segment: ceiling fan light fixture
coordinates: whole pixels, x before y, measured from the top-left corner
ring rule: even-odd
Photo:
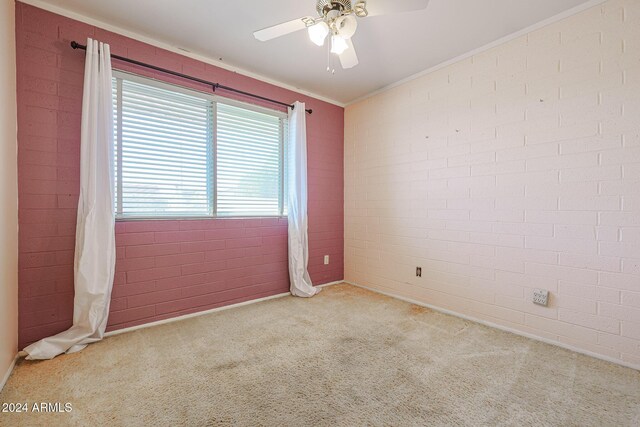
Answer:
[[[354,44],[352,40],[358,26],[358,20],[364,17],[403,12],[425,10],[431,0],[376,0],[372,3],[368,0],[315,0],[318,16],[305,16],[253,32],[255,38],[260,41],[266,41],[302,30],[307,29],[309,37],[313,43],[319,46],[324,46],[327,39],[331,35],[331,44],[327,48],[329,52],[338,55],[343,69],[349,69],[355,67],[359,63]],[[327,54],[329,65],[331,71],[331,55]]]
[[[330,31],[328,26],[326,22],[322,21],[314,25],[308,27],[308,32],[310,40],[315,44],[319,46],[323,46],[326,38]]]
[[[350,39],[355,33],[357,29],[358,24],[356,16],[350,15],[345,15],[336,19],[335,24],[338,33],[342,38],[346,39]]]
[[[332,41],[331,52],[335,54],[340,55],[346,50],[348,49],[348,45],[345,39],[339,35],[335,34],[332,37]]]

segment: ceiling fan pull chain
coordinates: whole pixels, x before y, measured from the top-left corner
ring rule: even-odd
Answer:
[[[331,55],[330,51],[331,47],[330,48],[330,43],[327,43],[327,66],[326,71],[329,73],[331,70]]]
[[[328,43],[327,44],[327,67],[326,71],[332,75],[335,75],[335,68],[333,65],[333,56],[331,50],[331,42],[330,42]]]

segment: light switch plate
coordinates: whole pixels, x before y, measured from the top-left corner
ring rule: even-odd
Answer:
[[[325,255],[324,258],[324,265],[328,265],[330,261],[329,260],[329,255]]]

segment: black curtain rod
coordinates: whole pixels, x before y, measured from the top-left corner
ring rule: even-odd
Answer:
[[[244,91],[194,77],[181,73],[170,70],[117,55],[112,54],[110,58],[115,59],[147,68],[203,84],[209,86],[211,86],[214,92],[219,89],[258,99],[279,105],[294,108],[294,105],[289,104]],[[77,49],[86,50],[86,45],[82,45],[73,40],[70,44],[73,49]],[[312,115],[312,109],[307,109],[306,112]]]

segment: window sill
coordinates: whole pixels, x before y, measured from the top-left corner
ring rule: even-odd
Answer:
[[[227,220],[250,219],[287,219],[287,215],[258,215],[256,216],[221,216],[213,217],[209,216],[197,217],[118,217],[114,220],[117,222],[148,221],[189,221],[196,220],[200,221],[205,220]]]

